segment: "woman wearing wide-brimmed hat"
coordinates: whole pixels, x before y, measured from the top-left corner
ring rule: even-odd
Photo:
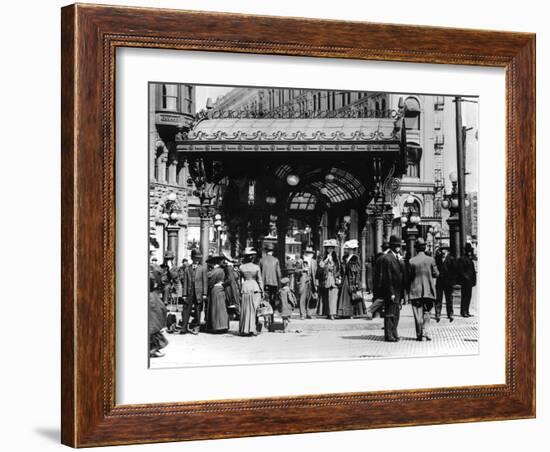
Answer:
[[[360,287],[360,277],[361,265],[357,254],[358,242],[356,239],[348,240],[344,245],[344,249],[345,255],[342,264],[342,288],[341,288],[337,312],[339,316],[353,318],[354,315],[364,315],[364,310],[362,300],[355,300]]]
[[[213,267],[208,273],[208,303],[206,315],[206,328],[208,332],[215,333],[223,333],[228,331],[229,327],[229,318],[227,310],[224,284],[225,278],[225,271],[221,267],[221,263],[225,260],[225,256],[210,256],[206,262]]]
[[[263,293],[263,287],[261,271],[259,266],[253,262],[257,253],[253,248],[247,247],[244,252],[244,263],[240,266],[240,270],[242,281],[241,314],[239,324],[239,333],[242,335],[254,335],[257,331],[257,320],[256,311],[262,299]]]
[[[336,239],[328,239],[323,242],[325,252],[323,257],[319,264],[319,274],[320,302],[317,311],[317,315],[324,315],[333,320],[337,312],[338,292],[338,288],[340,281],[340,264],[336,250],[338,243]]]

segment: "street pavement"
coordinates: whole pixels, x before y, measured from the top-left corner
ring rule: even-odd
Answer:
[[[166,353],[164,357],[150,359],[150,368],[169,368],[195,366],[233,365],[336,360],[369,359],[455,355],[470,355],[478,353],[478,321],[474,305],[471,311],[475,317],[463,318],[458,315],[459,307],[455,302],[455,320],[451,323],[444,315],[438,324],[432,317],[431,326],[432,341],[417,342],[412,311],[410,305],[403,305],[399,327],[400,341],[396,343],[384,342],[383,318],[368,320],[364,318],[329,320],[325,318],[317,318],[300,320],[298,314],[294,314],[285,334],[282,330],[282,321],[276,314],[273,332],[262,331],[259,335],[251,337],[238,336],[238,321],[231,321],[229,333],[222,334],[211,334],[202,332],[197,335],[166,334],[170,344],[161,352]]]

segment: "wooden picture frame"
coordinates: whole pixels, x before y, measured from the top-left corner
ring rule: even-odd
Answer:
[[[62,8],[62,378],[62,443],[76,447],[236,437],[524,418],[535,417],[535,34],[229,14],[154,9],[77,5]],[[502,67],[506,70],[506,383],[500,385],[317,395],[309,396],[119,406],[115,404],[115,169],[115,51],[119,46],[337,58]]]

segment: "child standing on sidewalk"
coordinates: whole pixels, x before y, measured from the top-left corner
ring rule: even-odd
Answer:
[[[289,286],[289,277],[285,277],[281,279],[281,288],[279,291],[279,307],[282,319],[283,319],[283,332],[285,332],[289,322],[293,309],[297,304],[295,295]]]

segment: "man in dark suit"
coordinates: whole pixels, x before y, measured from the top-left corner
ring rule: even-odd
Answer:
[[[207,270],[203,264],[201,264],[202,255],[197,252],[192,252],[192,263],[186,267],[183,280],[183,296],[182,325],[181,334],[191,333],[192,334],[197,334],[201,319],[201,313],[207,298],[208,283]],[[195,316],[192,323],[196,328],[189,329],[189,319],[193,306],[195,309]]]
[[[315,297],[317,293],[317,287],[318,283],[317,276],[317,261],[313,258],[314,252],[312,247],[308,246],[305,250],[303,258],[297,264],[296,270],[297,274],[297,286],[299,297],[299,303],[300,319],[311,318],[309,312],[309,305],[313,297]]]
[[[436,298],[436,293],[435,280],[439,275],[435,261],[432,257],[425,254],[426,244],[423,238],[417,238],[415,245],[418,254],[409,260],[409,299],[411,303],[414,317],[417,340],[422,341],[424,337],[429,341],[432,341],[429,330],[430,322],[430,312]]]
[[[461,317],[470,317],[472,316],[469,311],[472,294],[472,288],[476,285],[477,279],[475,266],[473,261],[474,257],[472,245],[470,243],[466,243],[464,251],[465,251],[464,255],[459,259],[458,264],[459,281],[461,285]]]
[[[457,266],[455,257],[450,252],[449,246],[441,246],[441,254],[437,261],[439,274],[436,285],[437,295],[436,293],[435,314],[435,319],[439,323],[442,310],[443,296],[445,296],[447,317],[451,323],[454,319],[453,298],[453,287],[457,280]]]
[[[389,243],[390,248],[387,253],[380,256],[379,261],[379,269],[377,286],[378,288],[378,295],[382,297],[384,301],[385,314],[384,321],[385,341],[391,342],[395,342],[399,341],[398,326],[400,316],[401,300],[403,296],[404,282],[404,272],[403,265],[405,264],[400,261],[399,252],[401,248],[401,241],[397,236],[391,235]]]
[[[375,316],[378,311],[381,315],[384,305],[384,300],[380,293],[380,288],[378,285],[380,281],[380,269],[382,257],[389,251],[389,242],[383,242],[382,246],[382,250],[376,257],[373,268],[373,277],[372,275],[373,283],[373,301],[371,305],[367,310],[367,319],[371,319]]]
[[[263,286],[269,302],[275,312],[278,304],[277,299],[278,291],[280,287],[281,277],[282,278],[279,260],[273,255],[274,251],[274,245],[268,242],[265,247],[265,253],[260,262],[261,273],[263,281]],[[273,314],[271,317],[271,323],[273,320]]]

